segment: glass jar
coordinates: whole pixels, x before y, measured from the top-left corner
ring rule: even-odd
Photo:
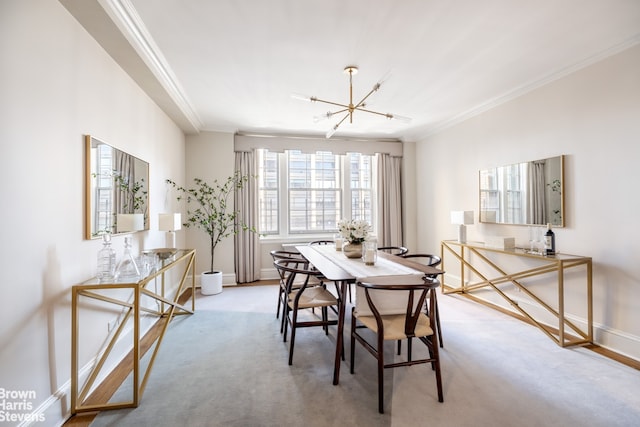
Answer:
[[[377,258],[377,243],[374,241],[367,241],[363,243],[363,252],[362,257],[365,264],[371,266],[376,264]]]

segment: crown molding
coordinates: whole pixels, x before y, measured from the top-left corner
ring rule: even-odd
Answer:
[[[203,124],[167,61],[132,4],[129,0],[97,0],[152,73],[188,121],[191,127],[198,132],[203,128]]]

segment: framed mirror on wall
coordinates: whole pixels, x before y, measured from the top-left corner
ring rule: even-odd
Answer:
[[[119,234],[134,232],[149,229],[148,197],[149,169],[149,164],[96,138],[85,134],[85,189],[86,193],[85,220],[85,239],[92,239],[98,238],[104,233]]]
[[[565,210],[564,201],[564,156],[560,156],[479,170],[479,192],[480,222],[489,223],[521,225],[545,225],[549,223],[555,227],[564,227]]]

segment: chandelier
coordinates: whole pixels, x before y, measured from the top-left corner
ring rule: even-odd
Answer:
[[[411,122],[410,118],[405,117],[389,113],[384,113],[371,110],[366,108],[366,101],[371,95],[379,90],[382,84],[383,80],[377,82],[369,92],[357,103],[353,103],[353,85],[352,83],[353,77],[358,71],[357,66],[348,66],[344,68],[344,73],[349,75],[349,104],[329,101],[312,96],[292,95],[295,98],[311,102],[318,102],[341,108],[335,111],[330,111],[320,116],[314,118],[315,122],[321,119],[329,119],[336,115],[344,114],[341,118],[326,134],[326,138],[330,138],[335,133],[342,123],[349,119],[349,123],[353,123],[353,116],[354,112],[359,111],[381,116],[391,120],[395,119],[406,122]]]

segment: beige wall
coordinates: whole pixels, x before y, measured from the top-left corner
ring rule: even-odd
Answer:
[[[184,183],[187,188],[191,188],[194,178],[201,178],[213,186],[216,179],[221,184],[234,173],[234,160],[233,134],[214,132],[201,132],[200,134],[188,136],[186,146],[186,178]],[[223,284],[235,284],[234,257],[234,244],[233,237],[228,237],[219,243],[216,249],[214,260],[214,269],[223,271]],[[200,229],[190,228],[179,232],[185,234],[189,246],[197,249],[197,257],[196,264],[198,273],[210,270],[210,240],[207,234]],[[183,205],[182,209],[185,215],[187,206]],[[182,218],[186,220],[186,216]]]
[[[84,185],[84,134],[92,134],[150,163],[150,194],[151,230],[134,236],[134,248],[164,246],[164,235],[157,230],[157,213],[172,209],[172,201],[165,197],[164,177],[184,178],[184,136],[176,126],[140,89],[68,13],[56,0],[3,0],[0,4],[0,157],[0,192],[3,201],[1,210],[0,285],[3,307],[0,311],[0,389],[34,391],[37,397],[29,401],[35,412],[43,412],[46,419],[42,426],[59,425],[69,409],[68,393],[70,377],[70,308],[71,286],[95,276],[97,251],[102,247],[99,241],[88,241],[83,239]],[[92,332],[94,341],[81,350],[81,364],[85,364],[95,355],[107,332],[106,318],[89,316],[83,319],[83,327]],[[120,255],[123,248],[123,236],[114,238],[113,246]]]
[[[416,144],[416,165],[428,163],[429,167],[416,167],[415,187],[419,189],[415,196],[418,219],[410,227],[408,235],[418,235],[417,250],[439,253],[439,241],[456,237],[455,226],[450,224],[450,210],[473,210],[478,213],[477,186],[478,169],[565,154],[566,227],[555,230],[558,251],[592,257],[594,262],[594,319],[596,342],[640,360],[640,269],[640,233],[636,223],[640,205],[634,183],[640,182],[640,169],[637,164],[640,157],[640,45],[625,51],[470,119],[436,135],[424,139]],[[528,227],[482,224],[468,226],[469,239],[482,241],[485,235],[513,236],[520,245],[527,245]],[[572,302],[585,297],[584,291],[578,289],[567,298]],[[580,321],[583,313],[573,313]]]

